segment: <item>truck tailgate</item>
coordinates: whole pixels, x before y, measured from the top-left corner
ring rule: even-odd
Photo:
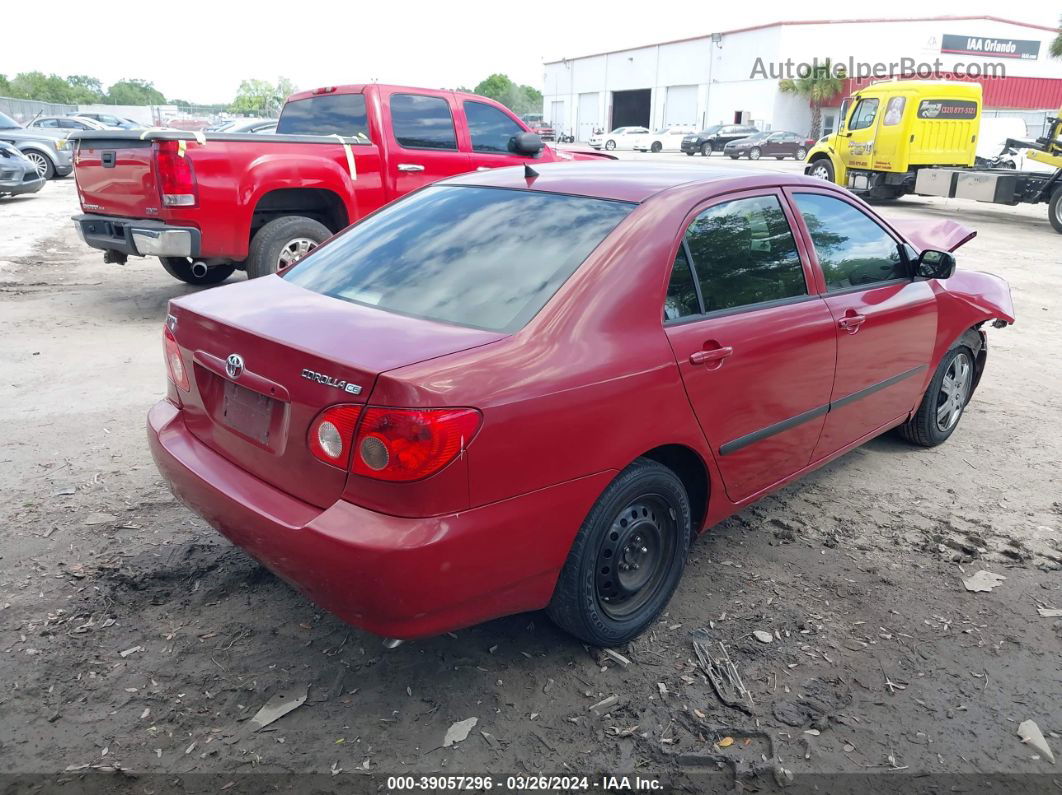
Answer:
[[[87,212],[137,218],[150,218],[158,216],[160,204],[154,167],[154,146],[151,141],[125,138],[86,138],[78,141],[74,159],[75,165],[74,172],[83,208]]]

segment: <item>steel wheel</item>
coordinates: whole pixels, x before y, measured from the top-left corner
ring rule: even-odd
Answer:
[[[278,258],[277,265],[278,270],[289,266],[296,262],[317,246],[317,242],[308,238],[301,237],[290,240],[281,250]]]
[[[612,619],[622,619],[635,613],[654,597],[664,580],[675,542],[675,515],[663,498],[657,495],[647,495],[627,505],[615,518],[598,551],[596,571],[596,593],[601,611]]]
[[[46,156],[36,151],[30,151],[23,153],[33,164],[39,177],[47,178],[50,162]]]
[[[973,372],[973,364],[968,354],[960,351],[953,359],[947,370],[941,383],[937,401],[935,420],[939,431],[948,432],[957,424],[969,398]]]
[[[825,165],[825,161],[819,161],[818,164],[813,167],[809,173],[810,176],[827,181],[832,181],[832,175],[828,167]]]

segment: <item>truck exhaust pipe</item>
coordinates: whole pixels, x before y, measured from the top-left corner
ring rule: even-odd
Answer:
[[[196,261],[192,264],[191,271],[193,276],[197,278],[202,278],[206,276],[209,270],[207,264],[202,261]]]

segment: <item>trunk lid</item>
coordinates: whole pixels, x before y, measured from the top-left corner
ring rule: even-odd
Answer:
[[[138,218],[153,218],[159,215],[160,203],[154,166],[154,146],[152,142],[134,137],[96,138],[85,137],[77,140],[74,164],[74,171],[83,210],[90,213]]]
[[[343,491],[347,473],[317,460],[309,451],[306,434],[312,421],[325,406],[343,403],[365,404],[381,372],[503,339],[506,334],[448,325],[399,315],[325,296],[271,276],[179,298],[170,304],[174,333],[190,378],[190,393],[179,392],[187,428],[203,443],[252,474],[295,497],[322,508],[333,504]],[[242,359],[242,372],[232,377],[225,365],[233,353]]]

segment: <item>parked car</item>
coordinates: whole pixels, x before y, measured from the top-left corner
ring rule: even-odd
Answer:
[[[79,113],[69,115],[95,120],[109,128],[129,130],[135,130],[144,129],[145,125],[127,118],[116,116],[112,114],[85,112]]]
[[[727,143],[723,152],[734,160],[744,156],[757,161],[762,156],[774,157],[779,160],[790,157],[802,162],[815,141],[799,134],[785,131],[759,132],[751,136]]]
[[[653,623],[681,577],[691,539],[752,502],[893,427],[916,446],[940,445],[954,432],[986,366],[985,322],[1013,323],[1010,289],[998,276],[956,269],[952,251],[974,234],[954,221],[889,222],[847,191],[808,177],[671,165],[560,163],[473,173],[427,186],[358,222],[282,274],[172,300],[164,333],[169,393],[148,413],[149,440],[155,461],[176,495],[222,533],[323,607],[359,628],[397,639],[440,633],[510,613],[546,608],[555,622],[585,642],[606,648],[626,642]]]
[[[695,134],[684,137],[681,144],[681,150],[688,155],[693,155],[699,152],[705,156],[709,156],[716,151],[722,151],[727,143],[760,132],[755,126],[730,124],[731,125],[718,124],[707,128]]]
[[[678,125],[661,128],[647,134],[636,136],[631,147],[636,151],[647,151],[657,153],[663,151],[680,151],[683,138],[695,128],[689,126]]]
[[[618,150],[632,150],[634,146],[634,141],[639,137],[649,134],[650,130],[646,127],[634,126],[617,127],[609,132],[596,132],[588,139],[588,144],[595,149],[604,149],[608,151]]]
[[[240,267],[252,278],[275,272],[362,216],[429,182],[471,170],[563,160],[610,157],[596,152],[556,151],[548,147],[505,107],[487,98],[465,93],[370,84],[316,89],[291,96],[283,108],[276,135],[191,133],[181,131],[79,132],[76,176],[83,213],[74,218],[86,244],[104,251],[107,261],[124,261],[129,256],[158,256],[169,274],[191,284],[218,284]]]
[[[46,180],[55,177],[62,177],[70,174],[73,169],[70,144],[66,138],[54,139],[38,131],[28,130],[7,115],[0,113],[0,141],[11,143],[33,163],[39,175]]]
[[[225,127],[221,132],[236,134],[237,133],[272,134],[277,131],[278,119],[242,119],[236,121],[230,126]]]
[[[27,124],[25,128],[35,132],[55,139],[68,137],[73,131],[96,130],[108,129],[106,126],[92,119],[66,116],[40,116],[33,119]]]
[[[527,126],[530,131],[540,136],[543,141],[553,141],[557,139],[557,134],[555,128],[544,121],[542,114],[524,114],[520,118]]]
[[[38,173],[34,162],[23,155],[14,145],[0,141],[0,196],[34,193],[40,190],[45,183],[45,179]]]

